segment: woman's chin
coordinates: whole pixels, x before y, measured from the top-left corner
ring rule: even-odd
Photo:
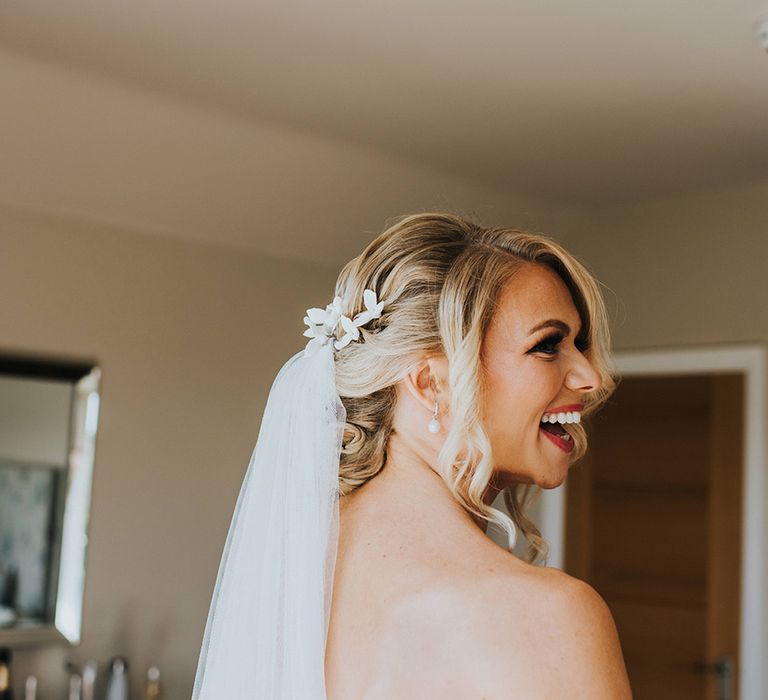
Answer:
[[[533,482],[542,489],[548,490],[556,488],[563,484],[567,476],[567,470],[561,473],[557,473],[537,474]]]
[[[567,476],[567,466],[565,471],[547,471],[546,473],[539,470],[524,473],[520,472],[514,472],[510,470],[497,470],[494,474],[493,480],[497,489],[513,486],[516,484],[525,484],[534,485],[544,489],[554,489],[561,485],[565,480]]]

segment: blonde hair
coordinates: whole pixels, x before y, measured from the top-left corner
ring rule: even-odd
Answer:
[[[511,228],[486,227],[447,213],[424,213],[404,217],[375,238],[362,253],[344,265],[334,290],[349,317],[363,310],[363,291],[370,287],[385,303],[382,315],[360,328],[361,338],[336,352],[336,386],[347,411],[339,473],[339,490],[343,497],[375,476],[385,466],[396,401],[396,384],[428,356],[444,355],[448,360],[451,427],[438,457],[438,470],[453,495],[464,508],[506,532],[511,552],[519,529],[529,542],[526,559],[529,563],[548,555],[548,546],[535,524],[524,514],[537,487],[531,484],[515,484],[504,489],[503,498],[510,516],[482,501],[494,472],[490,441],[482,426],[480,412],[485,384],[481,360],[481,344],[498,304],[502,288],[522,264],[536,263],[548,266],[561,277],[569,289],[580,316],[585,355],[600,376],[602,386],[583,398],[585,418],[598,409],[614,391],[618,380],[611,365],[609,321],[598,283],[583,264],[548,236]],[[570,424],[575,443],[572,460],[581,459],[587,448],[586,432],[581,424]]]

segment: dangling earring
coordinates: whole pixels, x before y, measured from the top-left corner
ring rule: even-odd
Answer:
[[[437,434],[440,430],[440,424],[437,419],[438,411],[438,403],[436,399],[435,401],[434,414],[428,425],[428,429],[430,433]]]

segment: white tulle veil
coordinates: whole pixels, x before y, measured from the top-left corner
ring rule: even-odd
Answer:
[[[287,361],[276,376],[268,398],[257,441],[239,495],[223,553],[209,613],[192,696],[193,700],[226,700],[265,699],[325,700],[324,657],[338,534],[338,466],[346,411],[337,394],[332,347],[329,343],[308,357],[303,350]]]
[[[366,309],[352,320],[342,314],[339,297],[324,309],[308,309],[306,336],[312,338],[305,349],[292,356],[278,372],[269,394],[257,440],[235,508],[223,552],[209,611],[191,700],[325,700],[325,652],[338,541],[338,473],[346,411],[336,389],[334,351],[359,338],[358,327],[381,314],[383,302],[377,303],[374,292],[365,290]],[[343,327],[344,337],[334,341],[337,326]]]

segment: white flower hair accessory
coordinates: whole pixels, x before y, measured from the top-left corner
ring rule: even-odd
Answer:
[[[365,310],[351,319],[343,313],[341,297],[336,296],[331,304],[327,305],[325,309],[315,307],[308,309],[304,321],[309,327],[304,331],[303,335],[312,339],[305,346],[305,355],[309,356],[319,348],[331,342],[336,350],[340,350],[352,341],[357,341],[360,336],[359,328],[373,319],[381,317],[384,301],[377,301],[375,290],[367,289],[363,293]],[[336,339],[336,328],[340,323],[344,333],[341,338]]]

